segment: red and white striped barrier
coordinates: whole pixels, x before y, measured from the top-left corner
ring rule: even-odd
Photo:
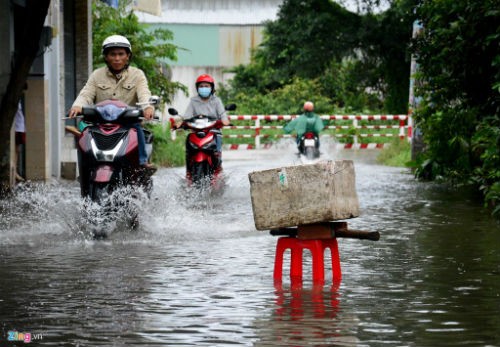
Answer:
[[[253,150],[255,149],[255,145],[253,144],[226,144],[228,145],[223,145],[223,149],[228,150]],[[266,143],[262,145],[260,149],[268,149],[272,147],[272,143]]]
[[[342,144],[344,149],[361,149],[384,148],[384,143],[358,143],[358,138],[391,138],[397,136],[402,139],[411,139],[412,125],[413,123],[411,115],[320,115],[320,119],[331,121],[351,121],[351,124],[329,125],[324,128],[327,130],[348,131],[352,129],[356,129],[356,134],[342,133],[328,134],[322,133],[320,137],[352,138],[352,143]],[[260,130],[277,129],[282,129],[284,125],[277,125],[269,124],[261,125],[261,122],[289,121],[299,116],[297,115],[229,115],[230,121],[253,121],[254,125],[236,125],[225,127],[223,138],[238,139],[243,139],[254,138],[254,144],[233,144],[224,146],[225,149],[234,150],[240,150],[269,148],[270,144],[261,144],[261,139],[268,138],[278,139],[292,137],[292,135],[284,134],[262,134]],[[360,121],[398,121],[398,124],[377,124],[371,125],[363,124],[359,124]],[[386,130],[389,129],[399,129],[398,134],[390,133],[374,133],[375,130]],[[242,130],[253,130],[252,134],[247,133],[243,134],[237,132]],[[172,138],[175,138],[175,132],[172,132]],[[362,131],[372,131],[368,133]]]
[[[385,144],[384,143],[380,143],[358,144],[349,143],[347,144],[343,144],[343,148],[346,149],[379,149],[383,148]]]
[[[339,148],[346,149],[379,149],[383,148],[388,145],[383,143],[356,144],[348,143],[346,144],[338,144]],[[238,150],[242,151],[249,150],[255,150],[255,144],[228,144],[223,146],[223,150]],[[266,143],[261,146],[260,150],[261,149],[268,149],[273,147],[271,143]]]
[[[407,115],[320,115],[320,119],[333,120],[372,120],[370,121],[379,120],[406,120],[410,117]],[[300,115],[230,115],[229,118],[231,120],[264,120],[269,121],[286,120],[290,120],[295,118]]]

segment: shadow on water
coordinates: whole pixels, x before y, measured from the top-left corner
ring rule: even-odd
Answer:
[[[332,285],[331,267],[325,267],[326,286],[312,286],[310,257],[304,256],[304,280],[300,287],[288,283],[285,268],[282,287],[275,287],[272,279],[276,240],[266,232],[255,230],[249,193],[248,172],[299,164],[293,143],[285,142],[273,151],[224,152],[224,168],[228,184],[222,195],[201,194],[182,188],[183,168],[158,170],[151,199],[139,197],[132,202],[139,212],[140,222],[136,230],[118,226],[107,240],[93,240],[84,236],[85,223],[81,223],[83,202],[75,182],[28,186],[11,199],[0,201],[0,322],[2,326],[0,345],[7,344],[8,331],[28,332],[44,338],[33,345],[61,346],[194,346],[287,346],[500,346],[499,306],[500,286],[500,227],[469,192],[433,183],[419,183],[404,169],[379,166],[375,163],[373,151],[339,151],[324,142],[324,159],[354,159],[361,216],[348,221],[351,229],[380,231],[382,240],[376,242],[340,239],[339,246],[343,277],[340,286]]]

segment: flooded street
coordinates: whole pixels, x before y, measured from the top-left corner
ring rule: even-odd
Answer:
[[[376,165],[371,150],[331,152],[329,158],[354,160],[361,216],[348,221],[351,229],[380,231],[381,241],[338,239],[343,277],[340,286],[332,285],[330,267],[325,270],[326,285],[319,287],[312,286],[309,256],[304,267],[303,288],[291,288],[288,279],[288,260],[285,264],[283,288],[273,286],[273,270],[276,239],[267,232],[255,230],[250,199],[248,172],[297,164],[293,148],[292,149],[224,153],[224,167],[229,180],[225,193],[219,197],[199,197],[181,188],[183,168],[162,169],[155,175],[153,197],[140,205],[140,224],[137,230],[121,230],[117,226],[107,240],[91,240],[81,219],[82,202],[76,182],[58,183],[26,189],[10,201],[0,201],[0,346],[22,346],[24,342],[7,342],[13,331],[30,334],[31,345],[50,346],[437,346],[500,346],[500,227],[472,194],[433,183],[417,183],[407,170]]]

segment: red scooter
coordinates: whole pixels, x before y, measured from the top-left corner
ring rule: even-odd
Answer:
[[[220,189],[224,184],[221,162],[221,153],[217,151],[217,136],[221,136],[220,130],[223,126],[222,122],[204,115],[199,115],[189,119],[185,119],[180,126],[176,127],[171,117],[172,129],[182,128],[190,131],[186,139],[186,177],[188,186],[192,186],[202,189],[211,188],[216,191]],[[171,108],[167,110],[171,116],[178,116],[177,110]],[[236,105],[232,104],[226,106],[226,110],[236,110]]]
[[[298,147],[300,155],[304,155],[308,160],[319,158],[320,154],[319,147],[319,137],[312,132],[306,132],[300,139]]]

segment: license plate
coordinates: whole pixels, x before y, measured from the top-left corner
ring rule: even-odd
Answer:
[[[315,140],[313,139],[305,139],[304,142],[304,146],[308,147],[312,147],[315,146]]]

